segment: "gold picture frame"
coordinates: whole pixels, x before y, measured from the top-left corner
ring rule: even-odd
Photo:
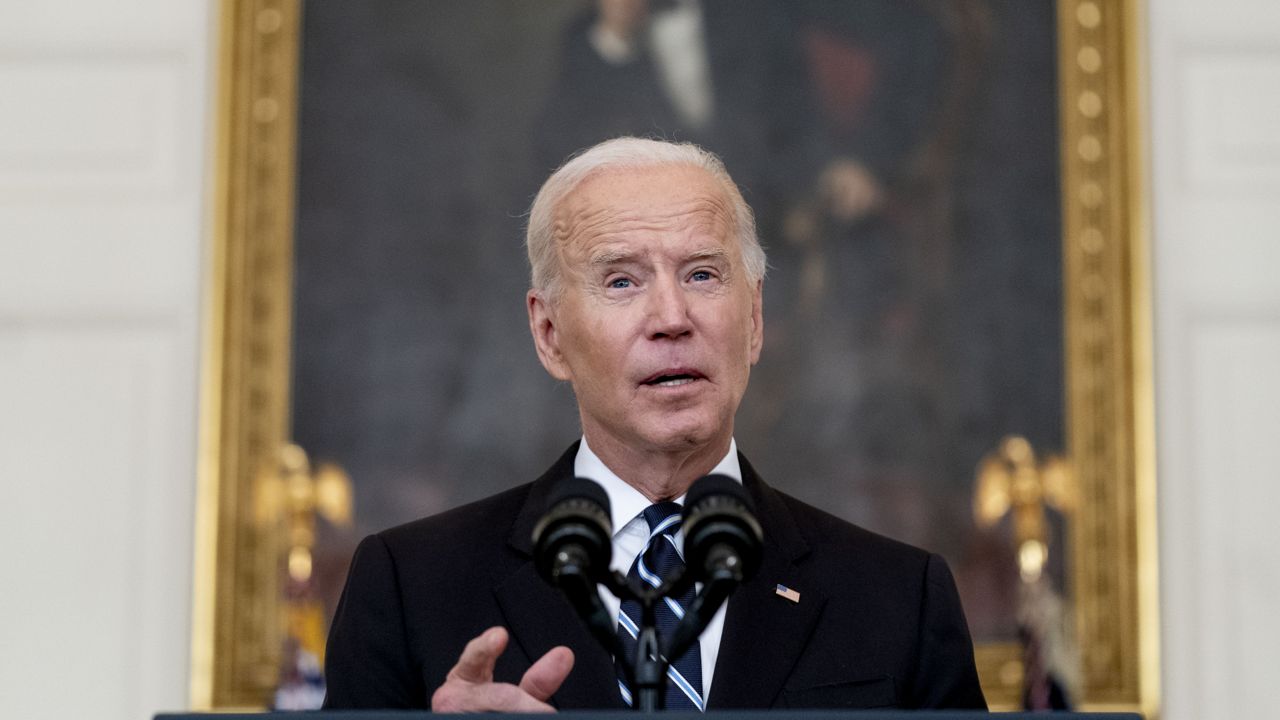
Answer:
[[[1150,307],[1141,125],[1139,0],[1057,0],[1060,106],[1068,455],[1078,479],[1082,503],[1069,534],[1073,561],[1069,580],[1082,652],[1084,709],[1135,709],[1150,715],[1158,710],[1158,641]],[[257,511],[255,500],[265,479],[275,472],[288,434],[295,143],[301,9],[299,0],[222,0],[218,72],[217,137],[202,383],[191,694],[195,709],[260,707],[268,702],[280,668],[282,525]],[[1016,644],[981,644],[977,649],[978,669],[993,708],[1011,709],[1019,703],[1021,664]]]

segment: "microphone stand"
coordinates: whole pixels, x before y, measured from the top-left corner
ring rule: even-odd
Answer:
[[[742,575],[734,557],[728,568],[722,567],[716,569],[706,580],[689,607],[685,609],[685,615],[669,638],[665,651],[666,657],[680,657],[698,638],[728,597],[742,581]],[[675,587],[673,594],[682,594],[685,588]]]
[[[561,562],[560,567],[553,575],[556,584],[564,594],[576,612],[586,625],[590,633],[613,656],[622,657],[624,649],[616,633],[612,618],[602,602],[595,583],[587,571],[589,565],[585,557],[580,557],[571,549],[562,550],[558,558]],[[612,589],[618,572],[606,577],[605,585]]]
[[[732,569],[715,571],[686,610],[683,618],[665,644],[660,644],[656,628],[656,605],[664,597],[683,594],[693,581],[692,576],[680,568],[657,588],[638,582],[631,584],[624,575],[616,571],[607,576],[603,584],[620,599],[637,601],[641,607],[641,620],[634,660],[629,662],[621,650],[621,644],[612,628],[612,618],[608,618],[597,592],[591,592],[605,617],[607,641],[588,616],[579,611],[597,639],[613,650],[614,657],[621,660],[630,686],[633,690],[632,708],[644,712],[664,710],[666,677],[671,660],[684,654],[698,638],[727,598],[741,581],[742,576],[735,563],[729,563]]]
[[[664,709],[665,697],[665,681],[669,663],[668,657],[660,652],[656,624],[655,604],[662,597],[656,591],[644,593],[639,599],[642,611],[642,619],[637,640],[636,655],[632,672],[634,679],[633,708],[642,712],[652,712]]]
[[[680,656],[701,633],[725,598],[733,590],[733,585],[711,579],[697,596],[665,647],[661,646],[656,628],[656,604],[674,591],[682,593],[692,581],[682,568],[656,588],[638,581],[633,586],[622,573],[615,571],[606,575],[601,582],[620,600],[635,600],[642,608],[635,659],[627,658],[610,614],[604,606],[596,586],[588,571],[590,559],[571,546],[560,550],[553,579],[587,627],[591,635],[614,657],[620,660],[628,686],[633,689],[632,708],[644,712],[664,710],[666,677],[671,658]]]
[[[599,487],[584,479],[573,480],[582,487],[570,487],[533,530],[539,573],[562,591],[591,634],[620,663],[626,684],[632,689],[632,708],[648,712],[663,709],[670,659],[684,655],[696,641],[727,598],[758,563],[762,530],[750,511],[745,492],[729,478],[714,475],[703,478],[691,488],[688,498],[695,510],[685,509],[686,528],[694,539],[695,572],[704,576],[703,585],[664,644],[656,632],[656,603],[666,597],[685,595],[696,580],[686,566],[680,566],[656,588],[637,580],[633,582],[620,572],[607,570],[609,555],[608,499]],[[622,601],[634,601],[642,608],[635,657],[627,658],[616,628],[598,593],[597,581]],[[702,494],[694,501],[694,494],[701,486]],[[574,497],[571,491],[585,494]]]
[[[625,576],[615,571],[605,576],[602,583],[621,600],[637,600],[642,610],[635,659],[628,659],[610,615],[600,598],[596,585],[587,572],[587,558],[578,556],[572,547],[561,551],[553,578],[591,634],[612,656],[620,660],[629,687],[633,689],[632,708],[645,712],[662,711],[665,700],[665,680],[670,658],[676,656],[660,648],[656,627],[656,605],[673,587],[673,582],[665,582],[658,589],[644,584],[631,585]],[[693,634],[694,639],[701,633],[701,626]]]

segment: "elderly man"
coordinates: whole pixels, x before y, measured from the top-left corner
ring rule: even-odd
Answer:
[[[763,344],[762,283],[766,265],[750,210],[718,159],[699,147],[622,137],[597,145],[567,162],[545,182],[531,209],[527,240],[533,287],[526,296],[530,326],[539,358],[549,374],[572,385],[579,407],[583,436],[540,479],[480,502],[371,536],[357,550],[328,642],[326,707],[429,707],[439,711],[547,711],[557,708],[621,708],[628,693],[607,653],[592,639],[564,599],[538,577],[531,560],[531,533],[553,485],[574,474],[598,481],[609,495],[615,528],[613,566],[626,572],[638,558],[663,549],[648,543],[663,527],[677,549],[682,541],[668,514],[696,479],[713,472],[739,479],[754,502],[766,541],[760,571],[730,598],[685,657],[674,659],[667,705],[700,709],[792,707],[986,707],[973,663],[972,646],[951,576],[942,558],[864,531],[768,487],[735,449],[734,417]],[[626,605],[602,593],[623,632],[630,626]]]

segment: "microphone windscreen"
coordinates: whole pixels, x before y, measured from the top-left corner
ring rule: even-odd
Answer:
[[[754,508],[750,497],[743,485],[729,476],[717,474],[713,474],[701,478],[693,483],[686,495],[684,506],[687,510],[699,505],[707,498],[711,496],[728,496],[742,504],[746,509],[754,514]]]
[[[762,529],[754,514],[753,504],[745,488],[734,479],[721,475],[709,475],[694,482],[686,496],[684,510],[685,560],[695,573],[711,573],[715,565],[723,560],[725,551],[731,552],[737,559],[742,579],[749,579],[758,567],[761,558],[762,542]]]
[[[554,485],[549,494],[546,507],[549,510],[565,500],[573,498],[587,500],[601,507],[606,515],[610,515],[610,503],[607,493],[602,486],[598,483],[583,477],[573,477],[564,479]]]
[[[561,480],[550,490],[546,511],[534,527],[533,536],[535,566],[541,576],[554,584],[560,569],[571,560],[576,568],[583,569],[592,577],[599,578],[608,573],[611,556],[612,527],[608,496],[603,487],[588,479],[576,477]]]

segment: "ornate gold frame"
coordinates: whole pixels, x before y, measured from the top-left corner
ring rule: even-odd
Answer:
[[[1084,500],[1072,531],[1072,585],[1084,665],[1084,698],[1087,709],[1136,709],[1150,715],[1159,710],[1151,341],[1140,95],[1140,0],[1058,0],[1063,191],[1068,447]],[[300,0],[222,0],[216,169],[202,397],[191,699],[196,709],[263,706],[274,683],[279,662],[281,549],[278,524],[256,515],[253,500],[263,477],[275,469],[278,451],[288,439],[290,312],[295,128],[300,20]],[[1007,709],[1017,704],[1021,667],[1016,645],[989,644],[978,647],[979,671],[992,706]]]
[[[293,199],[300,6],[299,0],[222,0],[213,209],[202,375],[191,694],[195,709],[263,707],[276,682],[280,659],[281,607],[280,592],[282,532],[279,522],[257,516],[254,500],[264,474],[273,471],[287,438],[291,312]]]

